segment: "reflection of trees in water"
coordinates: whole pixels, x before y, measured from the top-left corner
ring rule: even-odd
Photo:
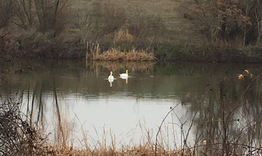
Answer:
[[[44,123],[45,113],[46,109],[48,109],[46,106],[45,100],[43,99],[44,97],[44,92],[48,92],[44,89],[48,89],[43,86],[44,82],[40,82],[35,84],[33,91],[30,96],[30,87],[28,88],[27,97],[28,102],[27,105],[27,115],[26,115],[30,121],[30,125],[35,126],[41,126],[43,131],[49,124],[50,123]],[[52,121],[48,121],[50,122],[54,122],[55,123],[54,132],[54,139],[57,145],[65,147],[66,146],[67,138],[69,134],[69,125],[67,125],[66,116],[63,115],[62,110],[60,106],[57,88],[56,83],[57,83],[55,78],[53,77],[51,81],[52,81],[52,85],[53,89],[52,93],[53,103],[53,109],[55,112],[55,116]],[[50,91],[49,88],[48,91]]]
[[[60,147],[60,145],[64,147],[66,144],[67,138],[69,134],[70,126],[71,126],[66,119],[67,119],[60,105],[59,99],[61,98],[61,95],[57,95],[62,92],[59,92],[56,85],[57,81],[54,77],[49,81],[53,83],[46,85],[48,82],[44,81],[44,79],[40,79],[40,80],[34,83],[28,83],[27,90],[19,89],[16,91],[12,89],[5,88],[6,92],[2,97],[2,101],[10,101],[10,104],[17,104],[19,107],[16,112],[17,113],[21,112],[26,113],[21,117],[21,121],[25,121],[30,127],[37,127],[41,128],[41,131],[44,132],[50,123],[46,122],[55,122],[54,133],[51,135],[54,135],[54,140]],[[46,116],[47,106],[47,101],[51,102],[46,96],[47,93],[51,95],[49,98],[53,98],[53,109],[55,113],[53,120],[49,121],[45,120]],[[20,108],[20,106],[23,102],[23,109]],[[0,114],[2,111],[0,108]],[[52,90],[49,88],[52,87]]]
[[[237,145],[245,144],[246,145],[261,147],[261,115],[262,109],[261,100],[262,86],[261,77],[256,78],[256,74],[252,77],[245,76],[243,79],[238,79],[238,73],[244,68],[232,67],[230,66],[226,68],[213,64],[207,66],[194,64],[190,65],[180,64],[147,65],[138,64],[138,68],[136,70],[142,73],[148,71],[159,74],[155,75],[155,79],[148,79],[143,82],[137,80],[135,85],[128,85],[130,91],[139,98],[146,94],[150,93],[156,97],[158,96],[162,98],[171,92],[177,94],[175,98],[181,99],[182,103],[190,107],[191,114],[197,114],[193,124],[196,125],[198,137],[202,141],[206,141],[206,149],[212,152],[220,149],[223,154],[228,154],[234,149],[242,150]],[[27,117],[32,117],[36,116],[35,120],[30,122],[31,124],[36,123],[39,125],[44,125],[43,115],[45,114],[46,106],[43,96],[47,94],[55,95],[55,93],[62,94],[72,93],[72,90],[78,93],[81,86],[85,86],[85,90],[84,95],[92,93],[99,94],[104,87],[104,84],[97,80],[96,76],[110,69],[120,70],[136,68],[132,63],[131,65],[106,62],[98,62],[85,66],[84,62],[80,63],[64,63],[48,64],[44,66],[40,64],[33,65],[33,71],[24,77],[22,77],[26,80],[18,79],[14,84],[10,84],[9,88],[15,88],[23,92],[24,103],[27,102]],[[61,133],[61,129],[66,129],[67,124],[58,101],[54,106],[53,110],[56,110],[58,125],[56,134],[61,142],[65,142],[68,131]],[[92,76],[96,78],[86,80]],[[137,86],[144,86],[138,89]],[[53,98],[57,99],[58,95]]]
[[[262,100],[261,96],[262,86],[262,79],[259,74],[257,77],[251,77],[245,76],[244,79],[237,79],[237,77],[232,77],[224,76],[224,78],[211,80],[207,83],[205,88],[201,91],[188,95],[182,99],[185,105],[189,105],[191,112],[197,112],[198,114],[194,124],[196,125],[197,132],[195,132],[204,143],[206,148],[204,152],[211,155],[216,155],[219,150],[222,155],[234,155],[247,152],[252,153],[251,151],[257,152],[257,151],[261,150],[262,139],[261,138],[262,106],[261,104]]]
[[[43,138],[45,129],[50,123],[44,123],[46,116],[45,112],[47,108],[48,109],[44,99],[44,92],[47,92],[43,82],[38,82],[28,86],[28,90],[9,91],[7,88],[5,93],[1,93],[0,114],[0,155],[47,155],[52,153],[47,144],[48,138]],[[66,147],[69,130],[69,126],[66,120],[66,118],[61,111],[60,105],[58,101],[58,95],[56,85],[56,80],[52,79],[53,92],[55,116],[53,120],[47,122],[52,122],[56,123],[54,130],[54,139],[55,143],[59,146]],[[25,110],[21,109],[24,107]],[[23,107],[22,103],[25,105]]]

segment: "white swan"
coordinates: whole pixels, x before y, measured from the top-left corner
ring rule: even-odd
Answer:
[[[124,73],[120,74],[120,78],[125,79],[129,78],[128,77],[128,70],[126,70],[126,73]]]
[[[114,80],[114,76],[112,75],[113,73],[114,72],[110,71],[110,75],[108,76],[108,80],[109,82],[113,82]]]
[[[108,76],[108,80],[110,84],[110,87],[112,87],[112,83],[114,80],[114,76],[112,75],[113,73],[114,72],[110,71],[110,75]]]

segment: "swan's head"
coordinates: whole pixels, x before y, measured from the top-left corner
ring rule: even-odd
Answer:
[[[114,72],[110,71],[110,75],[114,74],[112,73]]]

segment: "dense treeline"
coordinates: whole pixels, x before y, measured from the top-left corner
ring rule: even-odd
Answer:
[[[0,0],[0,45],[1,57],[5,57],[8,53],[14,56],[37,57],[76,57],[85,58],[86,52],[91,52],[88,43],[99,43],[102,51],[106,50],[111,47],[117,47],[128,51],[133,48],[148,49],[155,52],[155,55],[160,59],[202,60],[203,58],[209,60],[218,60],[222,57],[228,58],[228,54],[221,54],[221,48],[228,47],[235,49],[240,47],[245,49],[240,54],[234,50],[240,56],[245,56],[247,52],[255,50],[246,47],[251,45],[256,47],[255,52],[260,51],[261,43],[261,31],[262,2],[258,0],[195,0],[187,4],[189,8],[183,17],[194,27],[194,30],[200,34],[199,40],[203,42],[196,43],[189,41],[182,43],[168,38],[180,38],[167,29],[161,16],[143,16],[141,12],[133,15],[128,15],[125,8],[116,2],[99,0],[91,2],[85,8],[75,4],[80,1],[60,0]]]

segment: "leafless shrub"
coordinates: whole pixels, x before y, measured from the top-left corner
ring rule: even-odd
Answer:
[[[29,125],[27,121],[23,119],[22,114],[20,111],[20,103],[8,102],[4,102],[0,104],[0,154],[3,155],[44,155],[51,151],[49,151],[47,146],[44,146],[46,139],[41,137],[39,131],[35,128]]]

